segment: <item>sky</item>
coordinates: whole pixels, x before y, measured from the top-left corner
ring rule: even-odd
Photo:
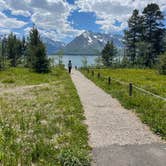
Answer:
[[[80,34],[87,30],[89,31],[105,33],[122,33],[127,26],[127,21],[131,14],[134,9],[139,9],[141,12],[147,4],[151,3],[155,3],[159,4],[161,10],[166,18],[166,0],[0,0],[0,35],[9,34],[7,33],[14,32],[18,37],[27,36],[30,30],[34,24],[39,29],[41,36],[49,38],[55,41],[61,41],[67,43]]]

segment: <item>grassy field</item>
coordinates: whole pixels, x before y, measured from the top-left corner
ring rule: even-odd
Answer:
[[[86,70],[82,70],[83,74],[93,81],[99,86],[109,93],[114,97],[118,99],[125,108],[130,109],[131,109],[136,112],[143,122],[150,126],[150,127],[155,133],[159,135],[164,139],[166,139],[166,102],[146,94],[135,89],[134,89],[132,98],[129,95],[129,87],[125,85],[121,85],[121,84],[112,80],[111,85],[108,85],[108,80],[103,78],[108,78],[109,76],[115,79],[117,79],[121,81],[129,83],[132,82],[133,84],[163,97],[166,97],[166,76],[159,75],[156,70],[151,70],[131,69],[96,69],[94,70],[95,74],[93,77],[90,70],[89,75]],[[101,73],[101,78],[97,78],[97,73]]]
[[[0,139],[0,165],[9,166],[25,165],[26,166],[35,165],[60,166],[64,165],[81,166],[86,166],[90,165],[90,159],[89,157],[90,149],[87,142],[88,138],[87,128],[83,123],[84,118],[82,106],[81,104],[75,88],[67,72],[63,69],[55,68],[52,73],[46,74],[39,74],[33,73],[26,69],[22,68],[12,68],[7,71],[0,72]]]

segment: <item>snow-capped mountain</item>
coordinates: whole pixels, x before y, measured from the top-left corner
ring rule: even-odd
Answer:
[[[60,50],[62,50],[65,46],[65,44],[64,43],[59,41],[55,41],[45,37],[46,38],[42,38],[42,40],[44,43],[46,47],[47,53],[49,55],[50,55],[54,54]]]
[[[78,36],[63,48],[65,54],[100,54],[101,51],[104,47],[107,42],[113,40],[115,45],[119,48],[121,48],[123,46],[122,41],[122,36],[118,35],[113,35],[107,34],[97,33],[86,31],[79,36]]]

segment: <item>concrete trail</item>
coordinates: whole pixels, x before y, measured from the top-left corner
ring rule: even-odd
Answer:
[[[98,87],[92,82],[82,75],[79,71],[73,70],[71,76],[79,95],[85,111],[86,121],[87,126],[88,124],[89,139],[89,143],[93,150],[93,166],[166,166],[166,144],[156,135],[152,133],[146,125],[142,123],[138,117],[130,110],[124,109],[117,100],[113,98],[108,94]]]

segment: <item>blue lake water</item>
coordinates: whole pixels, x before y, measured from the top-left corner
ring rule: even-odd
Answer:
[[[71,60],[74,68],[74,66],[80,67],[83,66],[82,61],[84,56],[78,56],[74,55],[75,56],[71,55],[64,55],[63,58],[63,65],[64,63],[66,67],[68,65],[68,61]],[[95,59],[98,57],[96,56],[85,56],[87,58],[88,64],[89,65],[94,65],[95,63]],[[55,64],[58,64],[58,56],[54,55],[55,56],[49,56],[49,58],[53,58],[55,62]]]

